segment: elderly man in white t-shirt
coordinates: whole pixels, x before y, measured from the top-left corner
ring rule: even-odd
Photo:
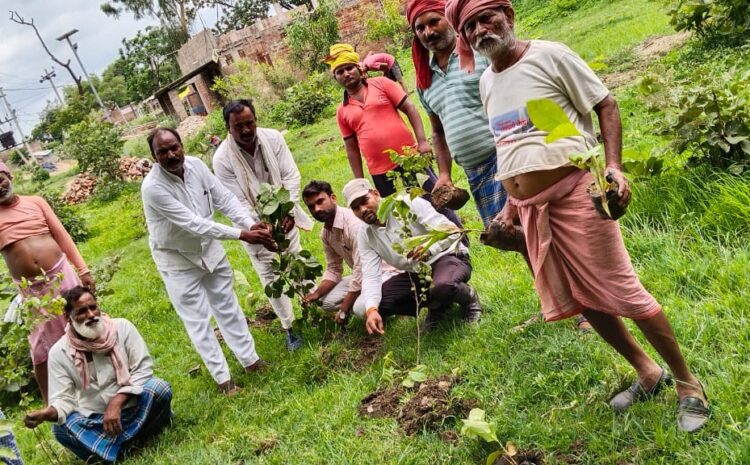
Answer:
[[[709,416],[708,405],[700,383],[687,366],[670,325],[659,304],[641,285],[625,248],[617,222],[600,218],[592,206],[587,190],[592,175],[571,165],[568,155],[584,152],[597,144],[591,113],[597,114],[604,143],[607,175],[618,184],[619,205],[624,208],[630,200],[630,187],[621,170],[621,122],[617,104],[604,85],[580,57],[563,44],[538,40],[518,40],[513,33],[515,15],[510,0],[450,0],[446,7],[446,16],[460,36],[457,46],[461,67],[469,72],[474,70],[472,47],[489,58],[491,63],[480,78],[480,93],[497,148],[498,176],[510,196],[498,219],[511,231],[514,219],[519,218],[523,228],[544,316],[548,322],[583,313],[597,332],[635,368],[638,378],[631,387],[615,396],[609,404],[616,410],[625,410],[638,401],[650,398],[673,381],[669,373],[646,354],[623,324],[621,317],[631,318],[667,363],[674,376],[680,401],[677,420],[679,430],[691,432],[703,427]],[[547,98],[561,106],[582,136],[566,137],[549,144],[545,140],[548,133],[537,128],[529,118],[527,101]]]

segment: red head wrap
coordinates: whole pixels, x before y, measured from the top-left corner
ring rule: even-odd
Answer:
[[[417,86],[419,90],[424,90],[430,87],[432,79],[432,71],[429,65],[429,52],[415,35],[412,44],[412,56],[416,74]],[[407,5],[406,10],[406,15],[411,28],[414,30],[414,24],[417,18],[424,13],[433,11],[443,15],[445,14],[445,8],[446,4],[445,0],[410,0]]]
[[[494,8],[503,7],[512,8],[511,0],[448,0],[445,12],[446,17],[458,34],[456,49],[459,59],[460,67],[470,73],[474,72],[474,54],[470,43],[462,28],[466,21],[483,10]]]

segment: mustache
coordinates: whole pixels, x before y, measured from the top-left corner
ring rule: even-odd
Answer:
[[[98,317],[94,317],[89,319],[84,322],[84,325],[88,326],[92,326],[97,324],[100,322],[100,318]]]

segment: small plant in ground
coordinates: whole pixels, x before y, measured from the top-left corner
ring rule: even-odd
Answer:
[[[486,459],[486,465],[492,465],[504,454],[507,463],[514,465],[518,463],[512,458],[517,455],[517,451],[514,445],[508,442],[504,447],[497,438],[495,425],[488,423],[485,419],[485,411],[479,408],[475,408],[471,410],[467,419],[462,419],[463,425],[459,434],[468,438],[479,438],[490,444],[497,445],[499,448],[488,455]]]
[[[297,295],[300,299],[305,297],[314,286],[315,279],[321,276],[323,271],[323,266],[308,250],[302,250],[296,253],[289,251],[290,242],[283,230],[282,225],[284,218],[291,215],[295,203],[290,200],[290,193],[282,186],[274,186],[263,183],[257,198],[256,209],[259,215],[260,220],[270,225],[272,236],[278,246],[278,254],[271,264],[274,274],[274,280],[265,286],[265,294],[269,297],[277,298],[283,295],[292,298]],[[303,319],[318,327],[328,318],[323,310],[316,303],[303,308]]]
[[[17,308],[15,315],[5,315],[11,321],[0,323],[0,389],[11,391],[17,391],[28,384],[32,377],[31,369],[30,350],[28,336],[38,324],[61,315],[64,305],[64,298],[54,295],[60,286],[61,277],[52,278],[46,278],[50,291],[42,296],[25,298]],[[1,275],[0,280],[0,298],[7,298],[13,296],[18,291],[10,275]],[[28,288],[31,283],[26,278],[22,278],[20,288]]]

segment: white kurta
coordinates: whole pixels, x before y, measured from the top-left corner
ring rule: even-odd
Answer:
[[[213,156],[213,168],[216,176],[226,188],[235,194],[248,212],[255,213],[255,204],[261,181],[266,181],[274,185],[281,185],[290,192],[290,198],[295,204],[293,214],[296,226],[287,236],[290,241],[289,251],[296,252],[301,250],[298,228],[306,230],[312,229],[312,221],[300,206],[299,201],[301,176],[290,151],[281,133],[273,129],[257,128],[258,147],[253,156],[253,164],[248,163],[247,157],[239,146],[229,134]],[[273,281],[272,261],[276,256],[276,252],[271,252],[261,246],[243,243],[263,286]],[[285,295],[278,298],[269,298],[270,302],[283,328],[290,329],[295,319],[291,299]],[[263,173],[257,172],[262,167]]]
[[[155,165],[142,184],[141,190],[152,256],[161,275],[174,308],[180,316],[192,342],[215,381],[220,384],[230,379],[229,367],[210,323],[211,315],[215,317],[227,344],[242,364],[247,367],[258,360],[253,338],[247,327],[246,320],[233,289],[233,273],[220,240],[239,239],[240,229],[215,222],[213,218],[215,208],[225,214],[239,227],[248,228],[257,221],[254,215],[242,206],[238,199],[219,182],[202,161],[193,157],[185,157],[184,181]]]
[[[58,411],[58,424],[64,424],[68,416],[75,411],[86,417],[94,413],[103,414],[112,398],[121,393],[137,396],[142,392],[144,386],[153,376],[153,363],[144,340],[133,324],[124,318],[113,319],[117,327],[118,337],[117,344],[125,358],[122,362],[129,367],[131,385],[125,386],[117,384],[116,374],[108,353],[92,353],[92,359],[89,363],[89,371],[90,383],[89,388],[84,390],[81,377],[70,354],[70,347],[67,336],[60,339],[50,350],[48,362],[49,378],[49,404]],[[132,396],[123,408],[135,406],[138,398]]]

